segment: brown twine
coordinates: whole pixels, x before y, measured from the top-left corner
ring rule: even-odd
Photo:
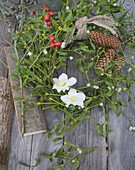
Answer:
[[[92,18],[87,18],[87,16],[82,17],[77,20],[75,24],[75,28],[70,32],[67,33],[66,36],[64,43],[65,41],[65,47],[72,42],[74,41],[72,39],[76,28],[78,31],[76,37],[77,40],[83,40],[87,39],[87,24],[93,23],[94,24],[107,29],[111,31],[112,34],[117,34],[117,29],[118,23],[114,21],[113,20],[110,16],[101,15],[97,16],[96,16]]]

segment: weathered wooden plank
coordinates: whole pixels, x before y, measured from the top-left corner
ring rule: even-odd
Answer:
[[[0,15],[1,20],[0,21],[0,45],[1,43],[0,51],[1,59],[3,59],[3,60],[6,64],[6,61],[4,51],[4,47],[5,45],[9,45],[8,42],[11,43],[12,43],[13,39],[12,40],[12,35],[10,33],[7,22],[4,21],[3,14]],[[1,7],[5,7],[3,8],[2,9],[3,12],[6,7],[6,11],[10,11],[12,7],[13,12],[14,11],[18,11],[18,6],[20,2],[20,0],[5,0],[7,1],[0,0],[0,3]],[[11,15],[12,16],[6,17],[5,17],[8,22],[9,20],[10,26],[10,30],[11,28],[12,33],[14,33],[16,22],[15,17]],[[0,67],[1,68],[5,68],[0,70],[3,72],[3,70],[8,70],[4,67],[3,66],[2,64],[0,61],[0,66],[2,66],[2,67]],[[6,71],[5,74],[7,73]],[[0,12],[1,13],[1,10]]]
[[[67,132],[64,138],[64,140],[69,141],[78,146],[82,148],[98,147],[99,149],[94,152],[81,160],[81,165],[80,169],[83,170],[104,170],[107,168],[106,165],[106,139],[102,137],[101,138],[97,132],[97,130],[96,125],[91,121],[88,119],[84,119],[81,125],[81,126],[76,128],[71,131]],[[77,87],[86,86],[87,82],[86,80],[85,82],[86,77],[85,73],[83,73],[80,71],[78,66],[74,68],[73,66],[76,59],[72,60],[73,61],[68,60],[67,73],[69,77],[76,77],[78,81],[77,82],[77,86],[75,84],[75,87]],[[104,123],[104,118],[102,109],[100,107],[98,108],[93,109],[90,111],[90,115],[95,121],[95,122],[100,124]],[[70,53],[71,56],[76,56],[76,54],[74,53]],[[93,73],[94,70],[87,74],[92,75]],[[70,5],[70,6],[74,6],[74,2],[73,1]],[[82,128],[85,132],[85,135],[82,130]],[[105,132],[105,127],[103,128],[104,132]]]
[[[14,118],[12,128],[11,139],[10,150],[8,164],[8,170],[26,170],[26,167],[22,166],[18,164],[20,162],[26,164],[28,164],[29,165],[31,161],[31,152],[32,138],[32,134],[31,136],[27,136],[22,139],[21,139],[19,135],[18,130],[17,120],[15,115],[14,113]],[[27,169],[29,169],[28,167]]]
[[[46,136],[43,134],[38,134],[33,136],[27,137],[26,137],[22,140],[19,139],[19,135],[18,134],[16,116],[14,119],[12,131],[12,135],[11,146],[8,165],[8,169],[11,170],[15,169],[16,170],[24,170],[27,168],[19,165],[18,166],[18,162],[21,162],[26,164],[31,165],[35,164],[34,159],[35,158],[39,158],[40,162],[39,166],[36,168],[39,170],[39,169],[43,170],[44,169],[48,169],[45,167],[52,167],[52,166],[57,164],[61,164],[61,161],[59,160],[53,160],[53,163],[51,164],[48,159],[43,158],[38,156],[38,154],[47,154],[49,155],[53,150],[54,152],[57,150],[62,146],[63,142],[63,141],[59,143],[53,143],[52,139],[50,139],[48,140]],[[44,112],[46,117],[48,127],[54,126],[57,122],[58,120],[62,120],[63,119],[63,115],[61,113],[49,111],[48,110]],[[55,136],[51,137],[54,138],[55,138]]]
[[[39,155],[39,154],[46,155],[50,155],[52,151],[53,152],[55,153],[57,152],[59,148],[63,146],[63,140],[56,142],[54,144],[53,139],[57,137],[55,134],[49,139],[48,138],[48,137],[43,134],[33,135],[32,146],[31,161],[31,165],[33,165],[35,160],[33,159],[38,158],[40,161],[40,163],[37,168],[34,169],[37,170],[42,170],[46,169],[46,170],[56,165],[61,164],[62,164],[62,161],[59,159],[53,159],[52,163],[50,163],[49,159],[44,158],[40,156]],[[46,109],[48,110],[44,110],[44,114],[45,116],[48,129],[49,129],[53,126],[57,125],[58,121],[63,120],[64,118],[64,114],[58,111],[55,112],[50,110],[51,109]],[[55,72],[54,77],[59,77],[59,74],[60,76],[62,72],[65,73],[66,71],[66,67],[62,67],[61,69]]]
[[[127,115],[130,117],[132,117],[133,124],[135,127],[135,116],[134,114],[135,106],[132,100],[129,104],[127,100],[128,107],[123,108],[120,117],[117,117],[112,111],[110,114],[109,120],[108,120],[110,127],[111,133],[109,134],[108,143],[109,152],[108,163],[108,170],[116,170],[114,169],[121,170],[131,170],[135,169],[135,149],[134,145],[135,141],[135,136],[133,131],[129,131],[129,129],[130,123],[125,114],[125,110],[127,111]],[[135,14],[135,1],[133,0],[126,0],[124,6],[130,13]],[[135,92],[134,88],[131,88],[132,95],[135,96]],[[121,94],[127,99],[128,95],[123,92]],[[132,54],[128,54],[125,56],[129,55],[132,56]],[[134,65],[135,63],[135,58],[134,60]]]
[[[0,61],[0,76],[4,77],[2,78],[0,78],[0,85],[1,91],[0,104],[0,124],[4,127],[0,127],[0,131],[3,133],[0,136],[0,141],[1,145],[3,142],[3,146],[4,147],[0,148],[0,169],[2,170],[6,169],[7,170],[7,164],[9,148],[10,141],[10,137],[11,133],[10,134],[12,122],[13,116],[13,111],[14,113],[13,106],[13,102],[11,99],[11,93],[9,89],[8,90],[9,86],[8,74],[8,70]],[[4,47],[7,43],[2,39],[4,38],[5,39],[10,42],[12,41],[12,36],[9,34],[8,29],[5,22],[4,22],[0,20],[0,59],[7,65],[5,56]],[[14,31],[15,26],[15,22],[12,22],[11,27],[12,31]],[[16,1],[16,5],[18,2],[18,0],[13,0],[11,4],[10,2],[10,7],[12,3],[12,7],[14,5],[14,1]],[[1,162],[1,161],[5,160],[5,166],[2,167]],[[4,2],[5,1],[0,0],[0,4]],[[6,90],[2,93],[2,89]],[[8,17],[11,19],[13,19],[13,17]],[[1,18],[3,16],[1,15],[0,15]],[[7,4],[9,4],[8,1]],[[15,8],[13,9],[17,8],[14,6]],[[3,38],[1,38],[2,36]],[[4,82],[4,86],[3,84]]]
[[[57,137],[56,135],[53,135],[49,140],[48,137],[43,134],[36,134],[38,135],[33,135],[32,146],[31,160],[31,164],[34,164],[35,162],[35,160],[33,159],[38,158],[40,160],[40,164],[34,169],[37,170],[42,170],[46,169],[46,170],[54,166],[62,163],[63,162],[59,159],[53,159],[52,163],[47,159],[43,157],[39,156],[40,155],[49,155],[52,153],[50,152],[56,153],[61,146],[62,148],[63,142],[62,140],[54,143],[53,140],[53,139]],[[47,127],[50,128],[55,125],[56,125],[58,121],[62,120],[64,115],[61,113],[57,111],[58,112],[53,112],[50,110],[46,110],[45,115],[47,122]]]
[[[12,40],[12,35],[11,35],[7,26],[7,23],[4,21],[3,16],[0,10],[0,18],[3,20],[0,20],[0,59],[6,64],[7,64],[6,62],[5,53],[4,49],[5,45],[10,45],[5,41],[9,41],[7,42],[12,43],[13,39]],[[10,8],[12,8],[13,11],[18,11],[18,5],[20,4],[20,0],[5,0],[7,1],[0,0],[0,3],[1,7],[5,7],[1,9],[4,11],[4,8],[11,10]],[[12,32],[14,33],[16,23],[15,18],[14,16],[10,16],[6,18],[10,23],[11,26],[10,27]],[[0,67],[1,71],[0,72],[0,76],[5,77],[9,76],[8,75],[8,71],[6,67],[0,62]]]
[[[0,77],[0,169],[2,170],[6,170],[7,168],[8,155],[9,149],[11,129],[13,117],[14,110],[12,98],[9,82],[8,78]]]
[[[0,59],[6,64],[7,64],[6,61],[4,49],[5,44],[6,45],[10,45],[4,40],[7,40],[10,44],[12,41],[12,36],[9,32],[6,22],[2,20],[0,20]],[[0,0],[0,5],[4,6],[5,2],[7,6],[6,5],[5,8],[8,6],[11,7],[13,7],[14,10],[18,10],[18,5],[20,0],[7,0],[6,2],[2,0]],[[1,71],[0,72],[0,76],[5,77],[9,76],[8,75],[8,71],[6,67],[0,62],[0,67]],[[12,32],[14,32],[15,28],[16,21],[15,23],[14,19],[15,20],[14,16],[10,16],[12,17],[8,17],[8,20],[10,20],[11,28]],[[3,18],[2,14],[1,13],[0,18],[4,19]],[[2,10],[4,10],[3,7]]]
[[[128,117],[132,117],[133,125],[135,125],[135,116],[134,114],[135,106],[133,102],[128,103],[127,99],[128,98],[127,94],[124,94],[124,92],[121,92],[121,93],[124,97],[126,99],[126,103],[128,104],[128,107],[123,108],[120,117],[117,117],[112,111],[108,120],[110,128],[111,133],[109,134],[108,143],[109,156],[108,159],[108,169],[111,170],[117,169],[120,170],[133,170],[135,166],[134,155],[135,157],[135,149],[134,144],[135,140],[135,136],[133,131],[129,131],[130,122],[125,114],[125,109],[127,112]],[[134,88],[131,88],[132,95],[135,96],[135,92]]]
[[[86,148],[97,147],[100,148],[88,156],[81,160],[81,165],[80,169],[83,170],[105,170],[106,168],[106,145],[105,138],[99,136],[96,129],[97,129],[95,124],[91,121],[88,119],[84,119],[81,125],[81,126],[74,129],[73,130],[66,133],[64,139],[66,141],[72,142],[74,144],[80,147],[81,148]],[[85,79],[86,79],[86,74],[81,72],[79,69],[79,67],[77,65],[74,69],[73,66],[76,59],[72,59],[74,60],[68,60],[67,73],[68,76],[70,77],[74,77],[78,80],[75,86],[77,87],[86,86],[87,82]],[[104,122],[104,118],[103,113],[101,108],[91,109],[90,115],[97,123],[101,124]],[[74,53],[70,53],[71,56],[75,56],[77,55],[73,52]],[[85,135],[82,130],[82,128],[85,132]],[[93,72],[89,73],[92,74],[92,73]]]
[[[28,165],[34,165],[35,163],[35,158],[39,159],[40,162],[37,168],[34,169],[37,170],[41,169],[42,170],[50,168],[55,165],[63,163],[61,162],[62,161],[58,159],[54,159],[52,163],[47,159],[40,156],[38,155],[41,154],[51,155],[51,152],[55,152],[63,145],[63,141],[53,143],[53,138],[57,137],[54,135],[49,139],[43,134],[41,134],[33,135],[29,137],[25,137],[21,140],[19,139],[17,127],[17,123],[16,118],[15,118],[13,123],[11,141],[11,146],[8,165],[9,170],[15,169],[18,170],[25,170],[25,167],[18,165],[18,162],[21,162]],[[46,116],[47,127],[50,128],[56,124],[59,120],[63,120],[64,116],[62,113],[58,112],[54,112],[50,110],[45,110],[44,112],[45,118]],[[61,74],[62,70],[61,72],[57,73],[56,77],[57,77]]]
[[[59,5],[61,5],[61,1],[59,0],[54,0],[56,1],[52,0],[38,0],[38,3],[41,7],[44,3],[47,7],[49,7],[51,11],[55,12],[59,10],[60,10],[61,6]]]
[[[131,133],[129,130],[129,125],[130,125],[129,121],[125,115],[124,114],[124,110],[125,112],[124,108],[121,115],[119,118],[113,113],[111,113],[111,117],[109,118],[109,122],[111,133],[109,134],[108,143],[109,152],[108,163],[108,169],[111,170],[116,170],[114,169],[121,170],[133,170],[135,166],[135,162],[134,158],[135,154],[135,146],[134,148],[135,138],[133,130]],[[135,116],[133,115],[135,108],[134,104],[133,103],[128,105],[127,113],[132,113],[127,115],[129,115],[133,118],[133,122],[135,122]],[[134,94],[135,96],[135,93]]]
[[[0,64],[1,71],[0,72],[0,76],[4,77],[8,77],[8,70],[7,69],[1,61]],[[0,44],[0,59],[6,64],[7,64],[6,61],[4,49],[4,45],[2,44]]]
[[[24,136],[30,135],[33,134],[45,132],[47,128],[46,125],[45,119],[43,113],[37,108],[39,107],[33,108],[32,108],[28,110],[24,113],[24,117],[22,117],[22,111],[23,111],[20,105],[23,105],[22,101],[20,100],[18,101],[14,101],[14,102],[16,113],[18,123],[19,131],[20,135],[22,135],[22,129],[24,125]],[[33,93],[33,91],[28,88],[26,88],[20,89],[18,85],[19,82],[17,80],[10,78],[11,87],[12,87],[13,98],[17,98],[18,97],[23,98],[21,97],[25,98]],[[14,53],[14,49],[11,47],[7,47],[6,50],[6,56],[9,69],[10,67],[9,73],[10,75],[15,77],[18,78],[12,71],[16,69],[16,62],[17,62],[13,57]],[[37,99],[34,97],[28,99],[29,103],[37,104],[34,102],[33,101]],[[25,107],[24,108],[30,107],[33,105],[29,104],[27,104],[23,106]],[[18,90],[13,90],[16,89]],[[23,120],[24,118],[24,122]]]
[[[81,148],[85,148],[98,147],[99,149],[95,151],[80,161],[81,164],[80,169],[83,170],[105,170],[106,168],[106,147],[105,138],[99,136],[99,135],[97,132],[96,127],[94,123],[88,119],[85,119],[80,126],[74,129],[68,133],[68,131],[66,134],[64,140],[68,141],[80,147]],[[91,112],[90,116],[99,123],[103,123],[102,112],[100,109],[93,109]],[[85,132],[85,135],[82,130],[82,128]],[[88,153],[88,151],[83,153],[84,154]]]

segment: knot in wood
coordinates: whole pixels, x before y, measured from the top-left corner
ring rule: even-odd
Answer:
[[[4,94],[6,95],[2,94],[1,93],[0,98],[7,100],[10,100],[10,95],[8,94]]]

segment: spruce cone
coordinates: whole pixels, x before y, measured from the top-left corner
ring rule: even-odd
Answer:
[[[107,64],[108,66],[113,59],[115,55],[114,50],[112,49],[107,49],[105,54],[102,55],[99,59],[97,64],[96,69],[99,69],[103,71],[105,70],[105,65]]]
[[[123,63],[125,62],[125,60],[123,56],[117,56],[114,61],[120,62]],[[120,71],[120,69],[124,66],[119,65],[115,65],[116,70],[119,71]]]
[[[98,31],[91,31],[90,38],[92,41],[93,42],[96,44],[106,47],[116,49],[120,48],[121,44],[120,40],[119,40],[115,37],[110,35],[104,36],[106,35],[102,32]]]

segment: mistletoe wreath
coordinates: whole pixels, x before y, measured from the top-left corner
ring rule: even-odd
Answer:
[[[130,89],[134,84],[134,78],[131,78],[131,70],[135,75],[134,66],[132,59],[135,53],[134,49],[135,37],[133,29],[135,28],[134,21],[134,16],[124,9],[123,6],[124,2],[118,0],[114,1],[101,0],[89,2],[88,0],[69,0],[67,1],[63,0],[61,10],[56,14],[48,9],[47,5],[43,5],[41,11],[36,8],[31,11],[26,20],[22,20],[22,26],[13,37],[14,39],[14,48],[16,53],[17,65],[16,70],[22,85],[22,87],[26,87],[34,90],[33,96],[38,96],[39,99],[36,103],[35,107],[38,106],[43,110],[50,109],[54,111],[58,110],[65,113],[65,118],[63,121],[59,121],[57,125],[53,127],[46,132],[47,137],[51,137],[54,133],[60,137],[55,138],[54,141],[62,140],[61,136],[64,136],[64,133],[80,125],[85,118],[89,118],[95,123],[99,135],[108,137],[109,127],[107,119],[111,110],[118,116],[120,115],[123,107],[127,106],[126,100],[122,95],[121,91],[127,94],[129,103],[132,98],[134,100]],[[70,162],[69,167],[79,169],[80,165],[80,159],[95,151],[98,148],[91,148],[83,149],[69,142],[65,141],[63,146],[59,149],[57,153],[51,153],[51,156],[41,155],[52,160],[53,157],[60,157],[66,162],[51,169],[56,169],[60,167],[63,169],[66,164]],[[54,74],[62,67],[66,67],[67,63],[67,60],[74,60],[74,67],[78,66],[80,71],[86,76],[86,85],[82,87],[76,88],[77,81],[77,77],[69,77],[64,71],[61,75]],[[97,124],[91,117],[89,113],[91,109],[99,106],[102,107],[104,115],[104,123],[101,125]],[[103,134],[103,126],[107,125],[107,130],[106,134]],[[17,53],[21,51],[25,54],[19,58]],[[91,150],[86,155],[82,155],[84,150]],[[70,146],[67,151],[63,151],[66,145]],[[126,57],[126,52],[132,53],[130,57]],[[75,57],[71,56],[71,52],[75,53]],[[104,106],[106,105],[108,109],[106,112]],[[28,103],[23,99],[24,104]],[[134,130],[131,125],[130,130]],[[126,71],[122,71],[124,67]],[[132,125],[132,121],[130,118],[131,124]]]

